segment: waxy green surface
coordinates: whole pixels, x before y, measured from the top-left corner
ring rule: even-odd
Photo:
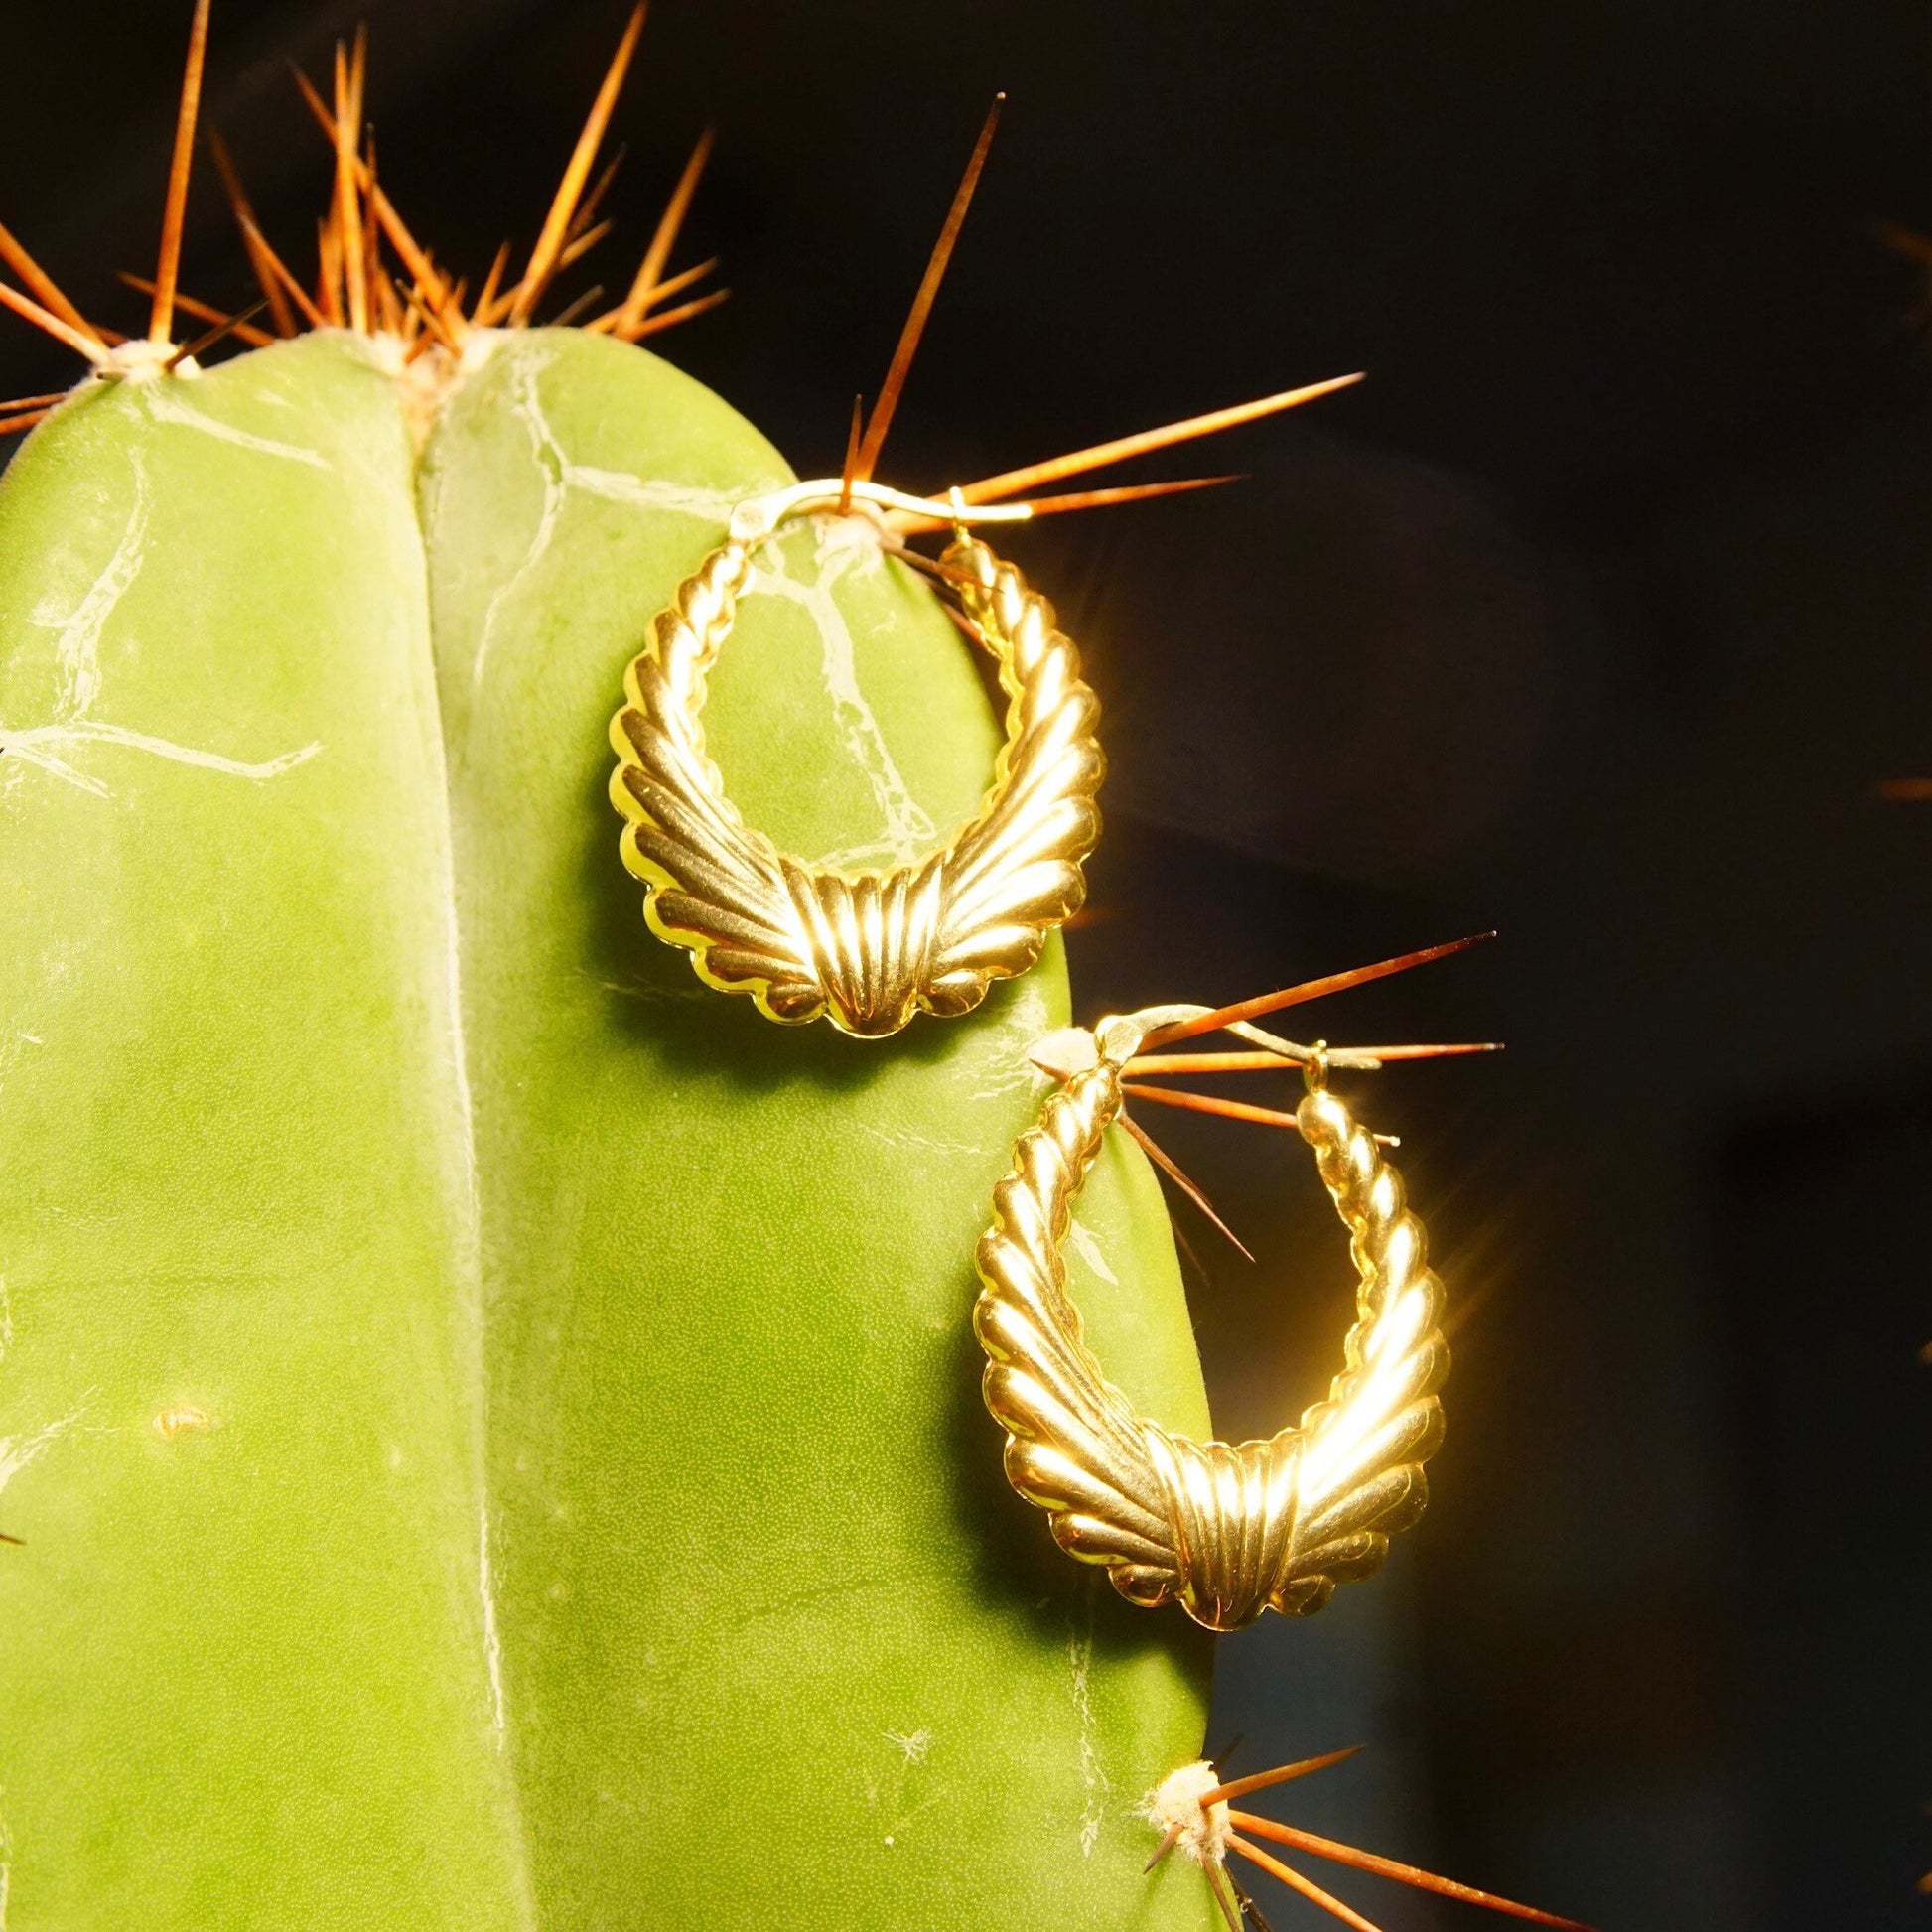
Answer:
[[[262,350],[195,382],[92,392],[57,414],[0,482],[0,1525],[28,1542],[0,1552],[0,1884],[9,1932],[286,1928],[1142,1927],[1203,1932],[1214,1916],[1197,1871],[1140,1872],[1153,1840],[1132,1807],[1200,1744],[1208,1653],[1189,1626],[1128,1610],[1007,1488],[977,1387],[971,1255],[1012,1143],[1039,1100],[1025,1048],[1067,1015],[1059,951],[973,1016],[874,1043],[771,1026],[649,937],[618,855],[605,729],[649,617],[716,539],[731,500],[789,473],[743,419],[661,360],[603,340],[545,331],[510,339],[456,390],[419,464],[388,381],[339,337]],[[929,595],[851,531],[803,527],[770,553],[715,676],[706,725],[736,799],[785,844],[869,864],[930,842],[978,801],[998,741],[976,666]],[[1164,1421],[1204,1431],[1205,1407],[1161,1200],[1138,1153],[1111,1148],[1080,1204],[1073,1286],[1109,1369]]]

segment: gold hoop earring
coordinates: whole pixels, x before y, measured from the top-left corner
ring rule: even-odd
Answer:
[[[1106,765],[1094,732],[1099,707],[1048,602],[965,528],[968,519],[1022,521],[1027,510],[977,510],[910,497],[874,483],[830,479],[800,483],[738,505],[727,534],[653,621],[649,646],[631,662],[611,737],[619,758],[610,795],[625,822],[621,848],[627,870],[646,883],[645,921],[660,939],[689,951],[700,977],[722,991],[750,995],[768,1018],[791,1025],[826,1017],[847,1034],[874,1038],[897,1033],[919,1011],[955,1018],[980,1004],[993,980],[1020,975],[1035,964],[1047,935],[1084,901],[1083,863],[1099,835],[1096,796]],[[967,621],[995,658],[1009,701],[1006,742],[979,811],[938,851],[890,871],[847,871],[801,861],[744,822],[705,752],[701,719],[709,671],[732,628],[756,551],[789,519],[846,503],[946,517],[957,532],[942,561]]]
[[[1053,1537],[1075,1559],[1106,1566],[1120,1594],[1147,1608],[1177,1600],[1192,1619],[1216,1631],[1241,1627],[1269,1608],[1302,1616],[1322,1607],[1339,1582],[1364,1578],[1382,1563],[1391,1536],[1420,1517],[1428,1496],[1422,1465],[1442,1439],[1441,1385],[1449,1359],[1440,1328],[1442,1286],[1427,1264],[1425,1231],[1375,1141],[1327,1086],[1327,1049],[1302,1049],[1307,1091],[1295,1118],[1346,1229],[1359,1274],[1358,1316],[1328,1398],[1269,1441],[1194,1443],[1137,1414],[1083,1342],[1080,1315],[1066,1295],[1062,1252],[1074,1199],[1122,1103],[1122,1072],[1152,1031],[1182,1009],[1157,1009],[1063,1035],[1081,1050],[1057,1068],[1064,1082],[1016,1146],[1012,1170],[996,1188],[993,1224],[979,1244],[975,1329],[989,1359],[982,1386],[988,1408],[1006,1430],[1005,1471],[1020,1496],[1049,1511]]]

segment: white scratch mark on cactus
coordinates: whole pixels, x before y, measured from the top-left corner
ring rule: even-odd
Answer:
[[[100,689],[99,645],[103,629],[141,570],[150,512],[150,493],[145,466],[137,450],[132,456],[135,496],[129,519],[110,558],[73,610],[60,624],[55,648],[59,682],[56,698],[56,716],[69,721],[88,713]]]
[[[490,1548],[490,1527],[488,1507],[485,1501],[480,1512],[479,1577],[487,1671],[491,1702],[491,1721],[498,1748],[504,1748],[506,1736],[506,1715],[503,1678],[502,1649],[497,1621]]]
[[[883,556],[865,525],[865,541],[855,541],[843,527],[853,519],[818,519],[813,564],[816,580],[805,584],[786,572],[760,567],[753,571],[746,595],[780,596],[806,611],[820,637],[824,684],[849,753],[871,787],[884,824],[880,837],[866,844],[827,856],[825,863],[836,866],[909,861],[930,845],[936,836],[933,821],[913,797],[885,741],[884,735],[858,681],[854,635],[832,592],[848,576],[873,574],[884,567]]]
[[[37,1036],[21,1033],[11,1039],[0,1043],[0,1093],[4,1092],[7,1079],[21,1058],[24,1044],[39,1045],[43,1043]],[[4,1328],[0,1328],[0,1359],[4,1359],[4,1348],[11,1335],[10,1316],[4,1307],[0,1307],[0,1315],[7,1315],[7,1322]],[[4,1281],[0,1281],[0,1300],[4,1299]]]
[[[1013,993],[1001,1025],[978,1035],[985,1043],[983,1082],[969,1097],[977,1102],[999,1099],[1018,1091],[1035,1091],[1050,1083],[1030,1058],[1033,1045],[1050,1029],[1047,1005],[1033,980],[1027,980]]]
[[[1095,1275],[1110,1284],[1118,1286],[1118,1278],[1108,1264],[1098,1240],[1092,1231],[1076,1219],[1071,1219],[1069,1226],[1069,1241],[1075,1251]]]
[[[0,797],[12,789],[17,771],[31,765],[46,771],[59,779],[103,800],[112,796],[105,782],[78,771],[54,755],[29,751],[18,753],[16,765],[10,770],[0,765]],[[11,738],[0,727],[0,756],[18,751],[19,738]]]
[[[883,1812],[886,1829],[882,1843],[892,1847],[900,1833],[941,1802],[941,1793],[931,1790],[908,1805],[906,1787],[914,1771],[926,1761],[932,1741],[931,1729],[923,1727],[907,1732],[885,1730],[883,1739],[898,1753],[884,1781],[870,1773],[864,1780],[868,1809],[877,1814]]]
[[[511,412],[530,438],[532,456],[543,482],[543,504],[536,531],[520,564],[491,597],[484,613],[472,672],[472,691],[481,691],[494,641],[498,619],[545,557],[556,534],[568,496],[567,459],[543,410],[538,380],[552,358],[548,351],[513,351],[510,366]]]
[[[176,383],[153,383],[143,387],[150,415],[156,421],[202,433],[256,453],[291,461],[332,473],[334,466],[317,450],[258,436],[202,414],[183,398]]]
[[[468,1058],[461,959],[461,935],[458,915],[453,854],[445,843],[437,890],[445,920],[446,1025],[463,1144],[466,1235],[473,1258],[481,1254],[481,1186],[478,1162],[475,1108]],[[439,765],[443,762],[443,742],[440,732],[432,738]],[[439,772],[445,797],[449,794],[447,772]]]
[[[278,776],[316,756],[324,747],[318,742],[263,761],[242,760],[90,717],[101,690],[100,647],[105,628],[141,571],[150,514],[150,494],[145,468],[138,453],[133,456],[134,503],[111,556],[70,612],[63,616],[36,611],[32,622],[56,630],[55,664],[58,675],[54,722],[17,730],[0,725],[0,757],[15,760],[11,768],[0,763],[0,797],[12,790],[19,769],[31,765],[90,795],[105,799],[113,796],[106,781],[69,763],[55,748],[88,744],[106,744],[260,783]]]
[[[0,1278],[0,1362],[4,1362],[13,1345],[14,1337],[14,1324],[12,1304],[4,1276]]]
[[[552,546],[572,488],[646,511],[687,515],[712,525],[724,525],[739,498],[734,492],[684,484],[668,480],[649,480],[573,461],[563,447],[543,408],[539,380],[553,358],[550,351],[520,346],[512,352],[510,368],[511,412],[529,435],[532,454],[544,482],[544,501],[536,531],[519,567],[499,588],[486,608],[472,675],[473,689],[481,689],[493,644],[496,620]],[[753,491],[778,486],[779,478],[754,483]]]
[[[1075,1631],[1069,1641],[1072,1693],[1080,1728],[1080,1770],[1087,1794],[1078,1835],[1083,1859],[1092,1857],[1104,1820],[1104,1795],[1109,1785],[1101,1766],[1095,1738],[1095,1725],[1090,1694],[1090,1672],[1093,1650],[1093,1613],[1091,1584],[1084,1601],[1084,1627]]]
[[[859,683],[853,634],[831,592],[847,575],[875,573],[885,567],[876,530],[860,518],[817,518],[813,584],[770,569],[754,570],[746,595],[775,595],[800,605],[812,620],[821,641],[825,686],[846,745],[874,792],[884,825],[878,839],[827,857],[826,863],[843,866],[911,859],[935,839],[934,823],[909,791]],[[643,510],[681,514],[721,526],[744,495],[778,486],[780,478],[761,479],[740,492],[711,489],[575,463],[564,449],[543,407],[539,380],[553,358],[548,350],[520,345],[511,355],[510,411],[525,429],[543,482],[544,499],[536,530],[520,564],[491,597],[485,610],[472,670],[472,691],[481,691],[491,656],[499,618],[549,552],[573,488]]]
[[[666,480],[650,480],[564,460],[561,475],[566,484],[597,496],[647,511],[687,515],[715,526],[725,525],[742,496],[781,486],[778,479],[755,482],[743,492],[710,489]]]
[[[649,985],[641,983],[601,980],[597,983],[603,991],[646,1003],[678,1002],[707,1003],[714,997],[712,990],[702,984],[680,985]]]
[[[4,1491],[11,1481],[33,1463],[63,1434],[73,1426],[84,1412],[84,1400],[69,1415],[46,1425],[31,1435],[23,1437],[0,1437],[0,1491]]]
[[[259,783],[278,777],[322,753],[321,741],[261,762],[242,760],[102,722],[85,719],[14,732],[0,725],[0,753],[41,768],[82,790],[104,798],[112,795],[103,781],[74,769],[45,746],[89,743],[104,743]]]

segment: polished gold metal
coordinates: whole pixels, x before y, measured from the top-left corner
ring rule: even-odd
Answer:
[[[722,991],[749,994],[770,1019],[797,1025],[825,1016],[846,1033],[873,1038],[900,1031],[918,1011],[954,1018],[979,1005],[993,980],[1020,975],[1035,964],[1046,936],[1084,901],[1083,863],[1100,831],[1095,796],[1106,767],[1094,731],[1099,707],[1048,602],[965,528],[968,520],[1023,521],[1025,509],[974,510],[915,499],[867,481],[809,481],[739,505],[727,535],[653,621],[649,646],[631,663],[611,738],[620,758],[610,794],[626,821],[621,845],[626,867],[646,883],[645,921],[661,939],[690,951],[699,976]],[[938,851],[890,871],[847,871],[782,853],[725,797],[718,767],[705,754],[701,719],[708,673],[733,624],[757,549],[790,518],[836,508],[847,494],[861,513],[943,514],[957,532],[941,563],[966,620],[996,660],[1009,701],[1006,742],[979,812]]]
[[[1008,1432],[1005,1470],[1019,1495],[1050,1512],[1052,1535],[1076,1559],[1106,1566],[1120,1594],[1148,1608],[1174,1601],[1211,1630],[1237,1629],[1270,1608],[1299,1616],[1322,1607],[1338,1582],[1364,1578],[1382,1563],[1391,1535],[1416,1521],[1428,1498],[1422,1465],[1442,1439],[1439,1388],[1449,1362],[1440,1325],[1442,1286],[1427,1264],[1425,1231],[1375,1141],[1326,1085],[1330,1057],[1324,1048],[1288,1049],[1303,1060],[1307,1090],[1296,1119],[1346,1229],[1359,1276],[1358,1316],[1328,1398],[1270,1441],[1196,1443],[1137,1414],[1083,1342],[1081,1316],[1067,1296],[1062,1252],[1075,1196],[1121,1108],[1123,1069],[1155,1028],[1199,1009],[1165,1009],[1105,1020],[1055,1064],[1063,1082],[1016,1147],[1012,1170],[995,1191],[993,1224],[979,1244],[975,1328],[989,1359],[982,1384],[987,1407]]]

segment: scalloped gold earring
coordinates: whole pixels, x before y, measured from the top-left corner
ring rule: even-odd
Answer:
[[[1035,1057],[1062,1081],[1016,1147],[1011,1171],[995,1190],[993,1223],[979,1244],[975,1328],[986,1354],[984,1401],[1006,1432],[1005,1470],[1019,1495],[1049,1512],[1053,1538],[1074,1558],[1106,1567],[1120,1594],[1147,1608],[1173,1601],[1211,1630],[1237,1629],[1268,1609],[1307,1615],[1325,1603],[1337,1583],[1365,1577],[1381,1564],[1392,1534],[1417,1520],[1428,1497],[1423,1465],[1442,1438],[1440,1388],[1449,1357],[1440,1326],[1442,1286],[1427,1264],[1425,1231],[1377,1142],[1326,1084],[1330,1063],[1377,1066],[1376,1048],[1347,1053],[1292,1046],[1250,1028],[1237,1029],[1302,1064],[1307,1092],[1293,1117],[1348,1233],[1359,1276],[1358,1315],[1328,1399],[1268,1441],[1195,1443],[1137,1413],[1083,1341],[1081,1316],[1067,1295],[1063,1252],[1074,1199],[1124,1102],[1124,1073],[1145,1045],[1192,1029],[1203,1009],[1166,1008],[1104,1020],[1090,1033],[1070,1029]]]
[[[1084,901],[1083,863],[1099,835],[1096,797],[1106,765],[1095,732],[1099,702],[1080,677],[1078,652],[1056,626],[1052,606],[966,528],[969,520],[1023,521],[1026,507],[972,509],[915,498],[863,480],[809,481],[740,503],[726,535],[652,622],[650,643],[631,663],[611,735],[619,759],[610,794],[625,821],[621,848],[627,869],[646,884],[645,920],[656,936],[691,953],[695,971],[713,988],[750,996],[768,1018],[789,1025],[827,1018],[843,1032],[867,1038],[897,1034],[919,1012],[954,1018],[980,1005],[993,981],[1025,973],[1036,962],[1046,937]],[[793,517],[853,506],[941,518],[956,530],[941,572],[971,629],[994,657],[1009,700],[1006,741],[980,810],[937,851],[889,871],[847,871],[790,856],[742,818],[705,751],[702,718],[708,674],[732,629],[757,550]]]

